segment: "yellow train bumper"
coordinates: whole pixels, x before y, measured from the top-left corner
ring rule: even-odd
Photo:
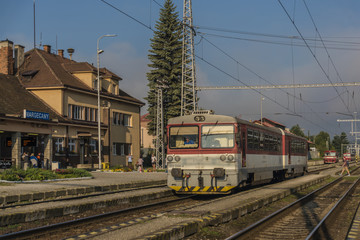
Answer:
[[[207,186],[205,187],[197,187],[199,186],[191,187],[172,186],[168,186],[172,189],[177,193],[180,194],[229,194],[231,189],[235,188],[235,186],[216,187]]]

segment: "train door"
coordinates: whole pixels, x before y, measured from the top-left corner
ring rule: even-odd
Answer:
[[[244,126],[241,130],[241,140],[242,138],[241,142],[242,162],[242,167],[246,167],[246,145],[247,147],[246,138],[246,129]]]
[[[291,162],[291,141],[289,138],[288,143],[288,163],[290,166]]]

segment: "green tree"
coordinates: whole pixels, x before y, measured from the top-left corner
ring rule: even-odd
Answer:
[[[178,19],[178,14],[172,0],[166,0],[163,7],[160,11],[160,16],[155,26],[154,36],[151,40],[151,48],[148,57],[151,63],[147,65],[152,69],[147,74],[148,84],[149,90],[146,99],[148,103],[148,119],[151,120],[148,125],[149,134],[155,135],[156,131],[157,90],[159,85],[163,86],[163,102],[164,124],[165,127],[169,118],[179,116],[181,109],[181,78],[182,56],[182,29],[180,21]]]
[[[336,137],[335,135],[332,141],[332,144],[335,150],[340,154],[341,154],[341,145],[344,144],[349,144],[349,142],[347,138],[347,136],[345,132],[342,132],[340,136],[336,135]]]
[[[321,131],[315,138],[315,143],[316,149],[320,152],[320,156],[323,156],[325,151],[330,149],[332,147],[328,144],[330,144],[330,137],[328,133],[323,131]]]
[[[306,136],[298,124],[297,124],[291,128],[290,131],[292,133],[299,136],[306,138]]]

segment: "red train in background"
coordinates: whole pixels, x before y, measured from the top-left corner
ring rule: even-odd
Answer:
[[[336,151],[334,150],[328,150],[330,151],[325,151],[324,154],[323,161],[324,159],[324,164],[331,163],[337,163],[338,161],[338,155]]]

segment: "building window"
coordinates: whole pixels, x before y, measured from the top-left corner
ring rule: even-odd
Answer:
[[[120,155],[123,156],[125,155],[125,148],[124,144],[121,144],[120,147]]]
[[[53,139],[55,147],[55,152],[58,153],[63,153],[64,151],[64,138],[55,138]]]
[[[90,148],[90,152],[93,153],[97,152],[97,141],[94,139],[90,139],[90,143],[89,144]]]
[[[122,156],[128,155],[131,154],[131,144],[125,143],[113,143],[113,155]]]
[[[89,117],[90,113],[90,108],[89,107],[85,107],[84,112],[85,110],[84,115],[84,120],[86,121],[90,121],[90,115]]]
[[[117,112],[113,112],[113,124],[116,125],[121,125],[122,123],[122,114]]]
[[[97,110],[96,108],[86,107],[75,105],[69,104],[68,107],[68,117],[72,119],[89,121],[96,122],[97,122]]]
[[[124,118],[123,122],[124,126],[131,126],[131,115],[125,114],[123,114],[123,118]]]
[[[70,137],[69,141],[68,146],[69,144],[69,149],[70,153],[75,153],[76,151],[76,139],[71,139]]]

